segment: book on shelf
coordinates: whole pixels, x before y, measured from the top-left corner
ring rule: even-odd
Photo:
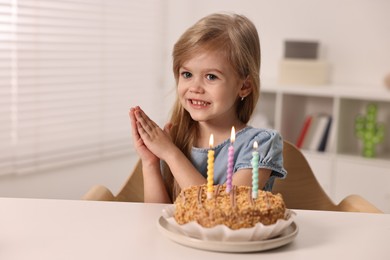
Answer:
[[[322,114],[317,114],[313,115],[309,115],[306,117],[300,133],[298,137],[297,144],[296,142],[297,147],[305,150],[320,151],[325,151],[330,129],[332,120],[332,118],[330,115]]]
[[[307,133],[313,118],[311,115],[308,115],[305,119],[304,123],[301,130],[297,140],[296,145],[298,148],[302,148],[304,140],[305,140],[306,136]]]
[[[314,128],[314,133],[311,141],[307,149],[313,151],[319,151],[319,149],[321,142],[324,137],[330,116],[326,115],[319,115],[317,116],[318,120],[318,125],[317,123],[315,130]]]
[[[332,118],[333,117],[329,116],[325,130],[323,134],[322,139],[317,150],[322,152],[326,151],[327,145],[329,139],[330,131],[332,123]]]
[[[317,126],[319,122],[319,120],[318,116],[314,115],[313,114],[310,125],[308,129],[305,137],[301,148],[305,150],[309,150],[309,148],[311,144],[314,137],[315,131],[316,133]]]

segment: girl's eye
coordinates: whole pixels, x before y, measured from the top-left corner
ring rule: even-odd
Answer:
[[[213,80],[219,79],[218,78],[218,77],[212,74],[207,74],[206,77],[207,79],[212,81]]]
[[[184,77],[182,78],[189,78],[193,75],[189,72],[183,72],[180,74]]]

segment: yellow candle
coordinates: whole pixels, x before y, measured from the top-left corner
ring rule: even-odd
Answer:
[[[210,136],[210,140],[209,142],[210,148],[208,151],[208,159],[207,164],[208,162],[207,169],[207,198],[210,199],[213,197],[213,191],[214,193],[213,184],[214,166],[214,150],[211,148],[213,148],[214,138],[212,133]]]

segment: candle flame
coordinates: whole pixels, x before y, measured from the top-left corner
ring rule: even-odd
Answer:
[[[231,132],[231,139],[230,137],[232,144],[235,140],[235,129],[233,125]]]
[[[258,144],[257,141],[254,141],[253,148],[254,149],[256,150],[258,148]]]
[[[214,143],[214,139],[213,134],[210,135],[209,144],[210,148],[212,148]]]

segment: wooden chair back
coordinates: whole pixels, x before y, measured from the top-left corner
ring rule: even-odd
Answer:
[[[141,160],[138,160],[131,174],[128,179],[122,187],[116,198],[117,201],[136,202],[144,202],[144,188],[143,181],[142,168],[142,164]]]
[[[294,145],[288,141],[284,141],[283,148],[283,157],[284,167],[287,171],[287,177],[283,179],[276,178],[273,188],[273,193],[281,193],[286,203],[287,207],[297,209],[326,210],[335,210],[336,206],[323,189],[317,180],[308,162],[300,150]]]
[[[294,145],[288,141],[284,141],[283,148],[283,154],[284,168],[288,171],[286,179],[276,179],[274,183],[273,190],[274,193],[281,193],[288,208],[296,209],[317,210],[345,211],[358,212],[383,213],[383,212],[359,195],[355,194],[350,195],[344,198],[339,204],[335,204],[325,192],[316,178],[308,162],[301,151]]]
[[[143,181],[142,168],[142,164],[141,160],[138,160],[133,170],[130,174],[128,178],[124,183],[117,195],[115,195],[106,187],[102,185],[96,185],[91,188],[82,198],[83,200],[106,201],[136,202],[144,202],[144,194],[143,190],[144,188]]]

